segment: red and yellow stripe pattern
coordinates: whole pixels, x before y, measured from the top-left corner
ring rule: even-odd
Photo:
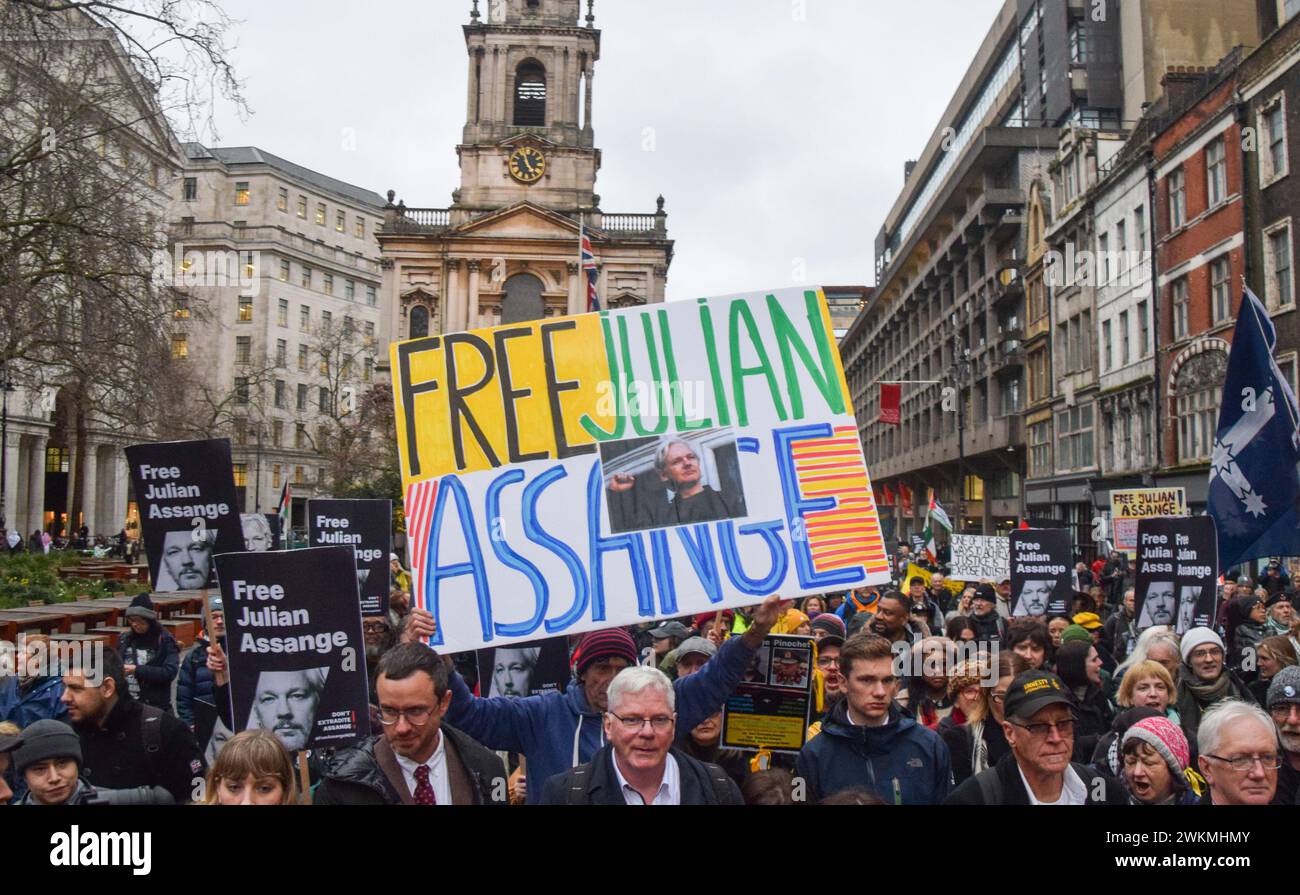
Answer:
[[[832,437],[799,441],[792,445],[795,473],[802,496],[810,498],[835,498],[836,507],[806,514],[806,534],[815,571],[820,573],[849,568],[864,567],[868,574],[880,572],[888,573],[889,563],[875,507],[872,489],[855,426],[849,425],[836,428]]]

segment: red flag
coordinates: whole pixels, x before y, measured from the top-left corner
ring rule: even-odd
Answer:
[[[900,482],[899,491],[899,495],[903,510],[905,515],[910,515],[914,512],[913,497],[913,492],[904,484]]]
[[[900,405],[901,401],[901,384],[880,383],[880,402],[881,408],[880,423],[897,426],[901,425]]]
[[[896,497],[887,484],[883,489],[883,499],[881,503],[882,506],[891,507],[895,505]]]
[[[1029,524],[1028,524],[1027,520],[1022,520],[1019,525],[1019,530],[1029,530],[1030,528]]]

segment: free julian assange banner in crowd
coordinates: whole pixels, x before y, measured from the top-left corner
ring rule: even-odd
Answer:
[[[391,358],[415,604],[430,610],[438,622],[432,645],[456,652],[751,604],[774,592],[792,597],[889,581],[889,564],[824,294],[818,289],[787,289],[541,320],[393,344]]]
[[[244,551],[245,545],[234,481],[229,439],[128,445],[125,450],[140,517],[153,590],[161,592],[215,588],[213,556],[218,553]]]
[[[356,575],[363,616],[387,616],[390,593],[389,556],[391,552],[392,501],[376,499],[309,499],[307,503],[308,541],[311,546],[348,545],[354,547],[356,554]]]
[[[1009,538],[1011,587],[1014,601],[1012,617],[1055,615],[1064,615],[1069,612],[1073,593],[1072,564],[1071,559],[1072,551],[1069,533],[1063,529],[1030,529],[1011,531]]]

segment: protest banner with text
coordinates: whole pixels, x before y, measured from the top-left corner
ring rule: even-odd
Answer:
[[[1111,492],[1111,509],[1114,549],[1130,554],[1136,551],[1138,543],[1138,521],[1143,518],[1184,517],[1188,514],[1184,487],[1116,490]]]
[[[1179,518],[1145,518],[1138,522],[1135,591],[1135,609],[1139,631],[1157,625],[1172,625],[1179,635],[1196,626],[1214,626],[1217,615],[1218,542],[1214,519],[1208,515]]]
[[[1009,537],[1010,573],[1013,604],[1012,617],[1064,615],[1069,614],[1073,593],[1073,566],[1071,562],[1072,547],[1069,532],[1063,529],[1030,529],[1013,531]]]
[[[956,534],[950,534],[951,557],[949,577],[964,582],[1000,582],[1009,578],[1009,543],[1007,537]]]
[[[405,342],[391,347],[398,436],[415,601],[438,619],[433,644],[453,652],[757,603],[771,593],[791,597],[889,581],[889,567],[847,387],[822,291],[791,289],[543,320]]]
[[[805,743],[813,699],[814,673],[814,640],[810,637],[783,635],[769,635],[751,659],[740,683],[723,705],[721,748],[797,753]]]
[[[368,499],[311,499],[307,501],[308,542],[311,547],[338,545],[352,546],[356,552],[356,574],[363,616],[387,616],[390,592],[389,557],[392,551],[391,542],[392,504],[390,500]]]

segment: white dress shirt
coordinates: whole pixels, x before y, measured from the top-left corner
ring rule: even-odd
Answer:
[[[680,789],[680,773],[678,765],[672,754],[668,752],[662,781],[651,804],[656,805],[680,805],[681,794]],[[641,794],[629,784],[621,771],[616,753],[610,752],[620,790],[627,805],[642,805],[646,804]]]
[[[429,782],[433,790],[437,805],[451,805],[452,801],[444,745],[445,737],[439,732],[437,745],[434,752],[423,765],[430,768]],[[414,796],[418,783],[415,776],[415,770],[422,765],[409,758],[397,754],[396,758],[402,771],[409,795]]]
[[[1072,766],[1068,766],[1064,776],[1061,794],[1057,800],[1049,802],[1040,801],[1035,795],[1023,773],[1017,766],[1028,795],[1031,805],[1037,806],[1042,805],[1052,806],[1057,805],[1084,805],[1087,801],[1087,788],[1081,777],[1077,774]]]

